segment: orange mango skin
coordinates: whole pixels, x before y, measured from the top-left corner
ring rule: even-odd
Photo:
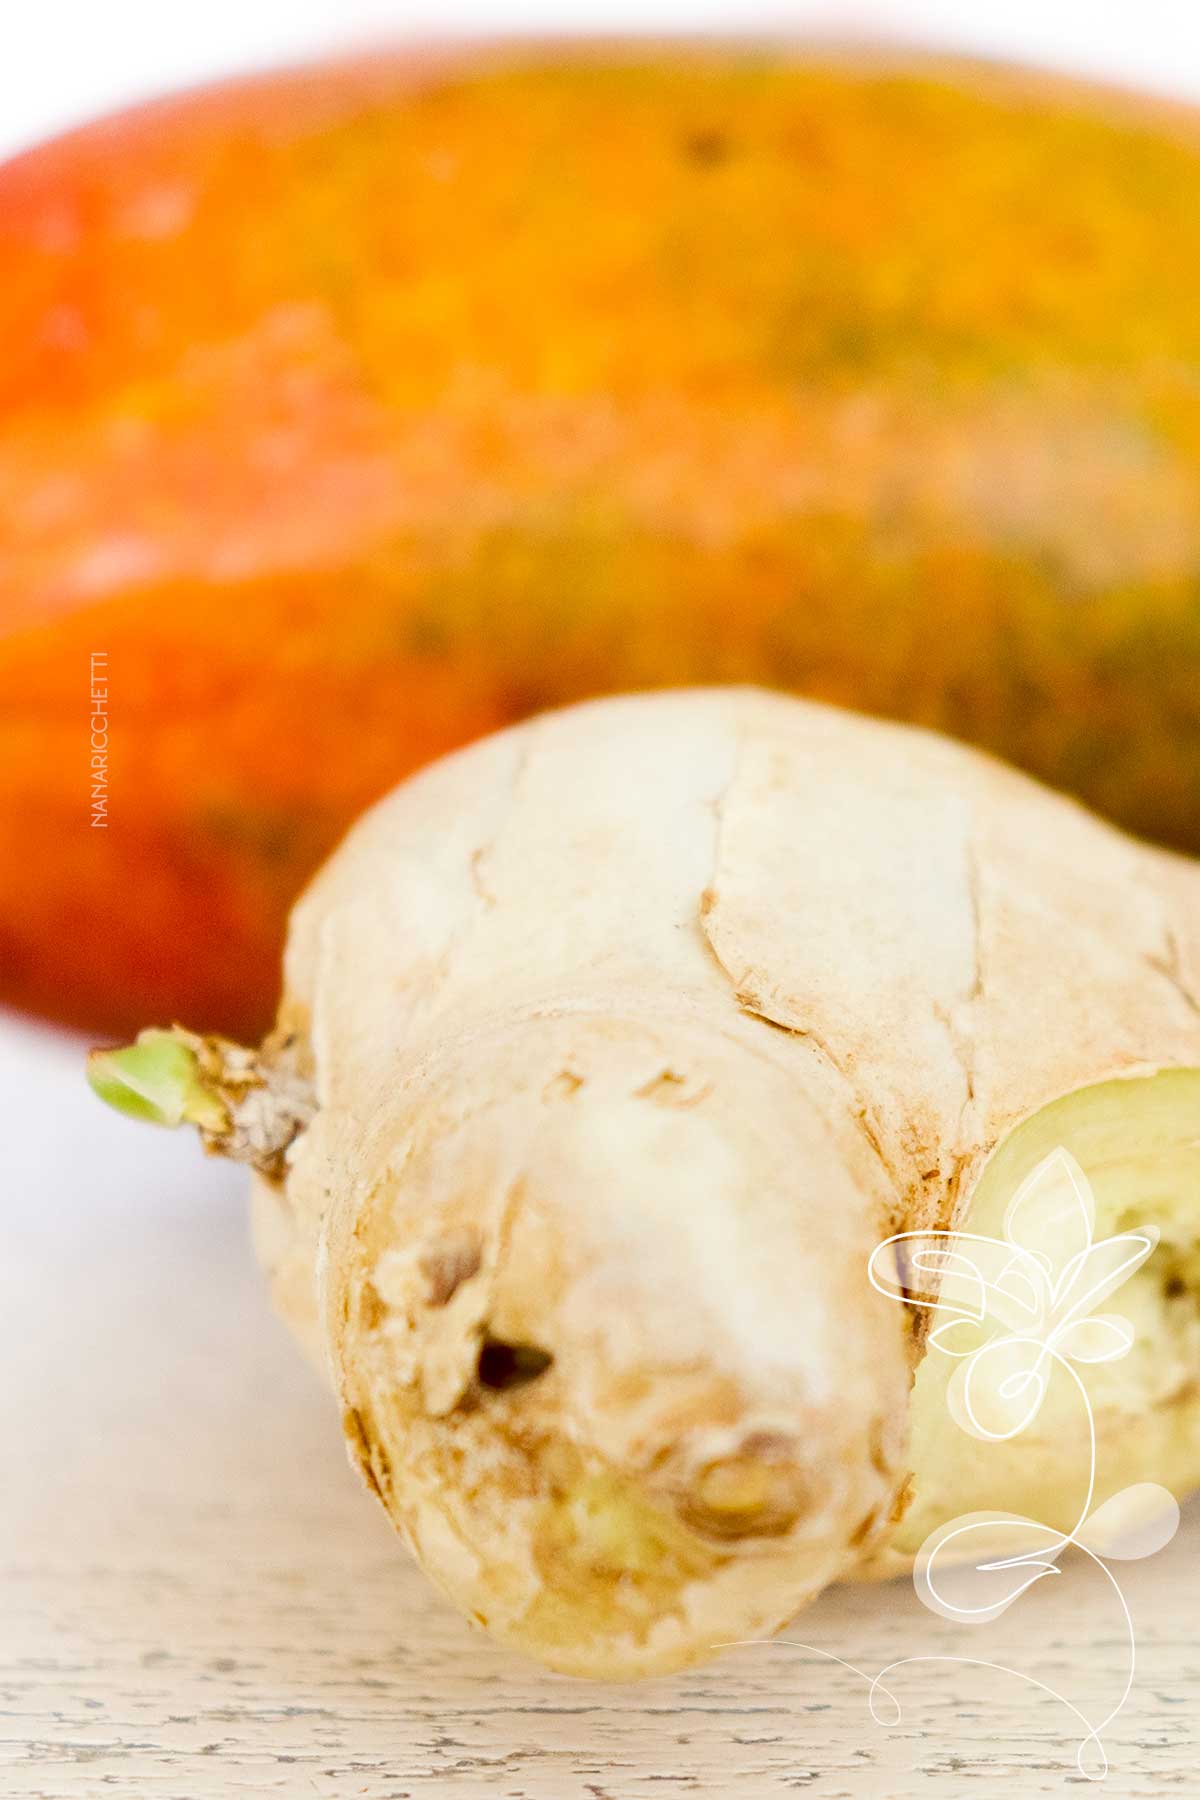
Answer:
[[[1194,114],[1000,69],[706,44],[393,57],[240,83],[106,121],[8,164],[0,184],[0,999],[108,1034],[171,1018],[252,1038],[270,1021],[286,908],[356,812],[419,763],[539,707],[606,690],[711,680],[762,681],[939,727],[995,750],[1153,838],[1200,852],[1200,131]],[[110,757],[107,828],[90,827],[90,653],[107,656]]]

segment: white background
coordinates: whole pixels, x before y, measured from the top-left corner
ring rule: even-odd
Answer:
[[[1195,0],[869,0],[850,4],[717,0],[439,0],[239,0],[0,0],[0,155],[127,102],[241,69],[374,44],[401,35],[425,37],[485,33],[697,31],[718,29],[830,35],[838,38],[897,37],[994,55],[1017,56],[1168,92],[1200,96],[1200,4]]]

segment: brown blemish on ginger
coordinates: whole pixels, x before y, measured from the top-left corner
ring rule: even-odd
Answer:
[[[882,1522],[879,1513],[873,1509],[868,1511],[848,1539],[849,1546],[853,1548],[861,1548],[878,1530]]]
[[[360,1328],[366,1332],[376,1331],[386,1316],[387,1309],[377,1289],[370,1280],[364,1280],[360,1291],[358,1313]]]
[[[888,1523],[894,1525],[900,1521],[908,1509],[914,1496],[914,1477],[910,1474],[900,1486],[895,1495],[888,1516]]]
[[[563,1069],[547,1083],[543,1090],[543,1100],[571,1098],[584,1084],[584,1078],[569,1069]]]
[[[446,1306],[465,1281],[477,1274],[481,1266],[482,1252],[477,1234],[466,1229],[448,1235],[426,1249],[419,1259],[419,1266],[428,1283],[427,1304],[436,1307]]]
[[[373,1483],[374,1488],[386,1500],[391,1499],[393,1486],[392,1465],[386,1449],[381,1441],[376,1441],[372,1447],[370,1457],[371,1468],[375,1479]]]
[[[678,1502],[681,1519],[704,1537],[722,1540],[785,1535],[812,1506],[812,1495],[799,1462],[799,1446],[779,1433],[756,1432],[746,1435],[735,1454],[716,1460],[697,1473]]]
[[[382,1502],[385,1498],[372,1463],[369,1441],[362,1416],[357,1409],[350,1407],[343,1410],[342,1425],[347,1449],[351,1459],[366,1484]]]
[[[871,1466],[877,1474],[886,1479],[890,1478],[892,1472],[885,1453],[883,1431],[880,1421],[876,1420],[870,1428],[868,1444]]]
[[[691,1108],[701,1103],[712,1091],[711,1083],[689,1090],[687,1077],[669,1069],[665,1069],[634,1091],[634,1097],[644,1099],[654,1104],[681,1109]]]
[[[653,1099],[672,1092],[685,1084],[685,1077],[672,1070],[667,1068],[635,1090],[635,1097]]]

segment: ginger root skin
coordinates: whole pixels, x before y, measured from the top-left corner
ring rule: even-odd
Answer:
[[[465,1612],[546,1664],[579,1675],[617,1678],[674,1668],[778,1628],[832,1579],[902,1567],[931,1521],[971,1505],[1030,1503],[1077,1481],[1084,1422],[1067,1419],[1012,1460],[1001,1496],[965,1434],[939,1430],[920,1318],[876,1293],[866,1277],[870,1250],[888,1234],[991,1219],[1042,1144],[1060,1135],[1095,1178],[1105,1226],[1138,1205],[1165,1213],[1180,1256],[1200,1238],[1196,1140],[1200,1103],[1200,869],[1141,844],[988,758],[933,735],[754,690],[724,689],[607,700],[542,717],[461,752],[406,783],[362,820],[294,910],[279,1032],[307,1043],[317,1110],[287,1152],[284,1179],[255,1178],[256,1237],[280,1309],[335,1385],[354,1462],[423,1566]],[[1101,1487],[1138,1475],[1184,1490],[1200,1480],[1196,1289],[1156,1283],[1150,1260],[1138,1321],[1149,1354],[1124,1387],[1095,1377],[1121,1468],[1101,1470]],[[1153,1352],[1165,1345],[1181,1378],[1153,1386]]]

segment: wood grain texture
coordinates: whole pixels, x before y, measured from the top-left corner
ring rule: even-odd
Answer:
[[[1124,1674],[1120,1608],[1094,1569],[1072,1563],[990,1627],[960,1631],[924,1611],[907,1583],[834,1593],[795,1623],[784,1644],[736,1649],[706,1669],[637,1686],[603,1688],[545,1674],[489,1642],[428,1589],[345,1466],[330,1403],[269,1314],[247,1244],[240,1180],[172,1137],[141,1132],[101,1113],[77,1078],[77,1045],[10,1025],[0,1032],[0,1087],[19,1100],[0,1155],[6,1230],[0,1280],[0,1795],[27,1800],[214,1800],[254,1793],[286,1800],[397,1800],[494,1794],[504,1800],[655,1800],[688,1792],[748,1800],[803,1793],[839,1800],[1078,1794],[1077,1725],[1064,1704],[1016,1677],[931,1661],[897,1672],[890,1684],[904,1710],[898,1726],[872,1721],[866,1682],[830,1657],[873,1673],[897,1657],[966,1654],[1021,1667],[1095,1716],[1115,1702]],[[1200,1515],[1194,1508],[1168,1551],[1120,1570],[1138,1632],[1134,1695],[1106,1737],[1113,1796],[1194,1795],[1200,1758],[1200,1649],[1195,1628]]]

